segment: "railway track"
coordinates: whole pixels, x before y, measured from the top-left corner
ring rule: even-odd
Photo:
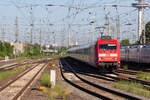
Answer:
[[[134,77],[136,76],[132,77],[134,75],[138,73],[138,71],[128,70],[119,69],[117,72],[113,72],[113,73],[108,75],[103,73],[101,73],[96,70],[95,69],[95,73],[94,74],[88,73],[80,73],[84,71],[78,71],[78,70],[77,68],[78,73],[84,74],[95,77],[100,78],[102,78],[106,80],[111,80],[115,81],[124,80],[132,82],[135,82],[143,84],[144,86],[150,90],[150,81],[140,79],[136,78]],[[122,75],[125,74],[130,74],[131,76],[126,75]],[[78,59],[74,59],[72,60],[76,60]],[[83,61],[82,63],[84,63]],[[120,73],[124,73],[122,74]]]
[[[25,71],[18,76],[14,79],[4,86],[0,88],[0,100],[15,100],[19,98],[24,92],[27,88],[32,83],[39,73],[41,73],[44,69],[45,68],[46,68],[49,63],[47,62],[45,62],[41,63],[43,62],[36,64],[32,64],[35,66],[33,66],[29,69]]]
[[[66,66],[66,63],[64,63],[63,59],[60,59],[60,63],[58,64],[60,64],[60,68],[61,74],[65,81],[72,85],[73,86],[81,90],[82,91],[87,92],[85,93],[91,94],[91,95],[101,99],[111,100],[111,99],[105,96],[103,96],[94,92],[83,87],[82,86],[70,81],[70,80],[66,78],[63,71],[63,67]]]
[[[0,63],[3,62],[8,62],[16,60],[17,59],[10,59],[7,61],[4,59],[0,59]]]
[[[118,69],[117,72],[120,73],[126,74],[135,75],[139,72],[138,71],[128,70]]]
[[[30,64],[39,62],[40,61],[33,60],[29,59],[31,60],[27,60],[17,63],[11,64],[7,66],[4,66],[0,67],[0,71],[10,70],[15,68],[26,64]]]
[[[114,75],[117,75],[117,79],[116,77],[108,76],[106,77],[110,77],[114,79],[121,80],[125,80],[133,82],[141,83],[142,84],[147,88],[150,90],[150,81],[137,78],[136,77],[135,75],[138,73],[139,73],[139,71],[127,70],[119,69],[118,71],[114,72]],[[124,75],[127,74],[129,75]],[[143,71],[142,73],[144,73]],[[105,76],[106,76],[106,75],[105,74]]]
[[[111,78],[117,78],[115,79],[122,80],[127,80],[128,81],[140,83],[144,85],[149,89],[150,89],[150,81],[140,79],[133,77],[127,76],[119,73],[119,74],[114,72],[115,75],[117,75],[117,77],[118,78],[111,76]]]
[[[110,100],[115,99],[113,98],[118,99],[130,99],[139,100],[143,99],[142,97],[128,93],[112,88],[105,84],[102,84],[102,82],[99,82],[94,79],[90,78],[89,79],[89,75],[91,77],[95,77],[101,79],[103,77],[103,79],[111,80],[112,81],[116,81],[113,79],[111,79],[101,76],[100,77],[97,75],[92,75],[92,73],[88,73],[84,74],[86,76],[83,76],[83,72],[82,74],[81,71],[75,69],[78,69],[80,67],[81,70],[81,66],[78,66],[74,64],[71,64],[71,61],[67,61],[66,59],[60,59],[60,67],[61,65],[60,70],[62,70],[64,70],[61,68],[67,67],[67,72],[70,69],[73,74],[83,83],[82,85],[78,85],[77,88],[79,88],[79,89],[88,93],[92,95],[102,99],[106,99],[106,98]],[[76,87],[77,83],[76,84],[74,82],[70,82],[67,78],[66,79],[63,72],[64,71],[60,71],[62,72],[63,79],[64,77],[65,79],[65,80],[69,81],[69,83],[75,84],[75,85]],[[89,88],[91,89],[89,90],[86,89],[90,87],[91,87],[93,88]],[[85,88],[83,87],[84,85],[85,87]],[[86,68],[88,69],[87,66]],[[90,91],[93,90],[95,91]]]
[[[144,87],[150,90],[150,81],[144,80],[143,80],[136,78],[124,75],[123,75],[119,73],[118,75],[118,73],[108,74],[102,74],[102,73],[98,75],[93,74],[89,74],[85,73],[87,74],[79,72],[77,73],[81,74],[85,76],[89,76],[94,78],[101,79],[114,82],[117,81],[123,80],[133,82],[139,83],[144,85]]]

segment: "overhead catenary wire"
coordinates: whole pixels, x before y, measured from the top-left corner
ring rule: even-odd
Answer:
[[[127,1],[115,0],[107,1],[101,0],[100,2],[100,0],[95,3],[95,2],[89,5],[90,4],[85,5],[85,4],[80,5],[80,1],[82,0],[78,0],[77,2],[78,3],[71,6],[67,4],[63,4],[59,5],[52,4],[52,7],[43,6],[47,4],[37,4],[37,2],[36,1],[34,5],[33,3],[33,7],[35,7],[39,6],[39,8],[50,9],[51,7],[59,10],[60,8],[64,8],[65,11],[67,9],[65,8],[71,7],[72,11],[70,15],[69,16],[64,14],[62,15],[60,19],[58,18],[51,20],[52,19],[47,17],[49,17],[56,14],[54,10],[56,9],[53,9],[49,12],[45,10],[48,13],[46,17],[48,18],[44,18],[43,26],[45,23],[45,29],[47,26],[48,30],[46,31],[52,31],[61,30],[61,28],[57,27],[56,28],[52,28],[52,27],[59,26],[63,25],[67,21],[69,17],[71,17],[71,26],[77,28],[81,26],[86,27],[86,23],[88,26],[88,21],[86,16],[84,20],[85,21],[80,22],[79,20],[83,19],[83,14],[89,10],[92,9],[91,11],[94,11],[98,12],[100,11],[96,11],[97,10],[95,9],[100,9],[104,7],[103,3],[106,5],[104,6],[117,7],[119,8],[117,9],[128,8],[130,7],[127,5],[122,4]],[[16,1],[15,4],[17,4],[16,8],[17,8],[21,15],[21,16],[23,15],[26,21],[30,22],[26,13],[27,12],[23,12],[24,7],[30,6],[29,4],[23,4],[23,2],[25,3],[25,1],[21,0],[22,1],[16,0],[10,0],[12,1]],[[126,24],[125,22],[135,23],[135,21],[130,20],[126,20],[130,18],[129,17],[128,15],[127,18],[125,13],[121,11],[120,13],[119,11],[120,18],[124,20],[122,21],[121,19],[121,25]],[[111,14],[111,18],[112,16],[114,20],[116,16],[115,14]],[[130,10],[128,10],[127,13],[131,15],[130,12]],[[133,15],[137,14],[131,11],[131,12]],[[68,26],[66,25],[62,26],[64,27]],[[83,28],[80,30],[83,31]],[[38,27],[38,23],[35,24],[35,25],[37,24]],[[40,18],[35,18],[38,19]],[[27,22],[22,22],[25,23]],[[100,24],[102,23],[97,23]],[[24,26],[19,26],[22,27]],[[78,4],[79,2],[79,6]],[[97,19],[99,19],[98,17]],[[133,19],[132,17],[131,19]],[[100,3],[97,3],[98,2]],[[136,9],[135,10],[136,12]],[[52,13],[54,14],[51,14]]]

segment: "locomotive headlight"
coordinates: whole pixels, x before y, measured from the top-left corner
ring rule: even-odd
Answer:
[[[99,54],[99,58],[100,57],[106,56],[106,54]]]
[[[116,54],[110,54],[110,56],[115,57],[118,55]]]

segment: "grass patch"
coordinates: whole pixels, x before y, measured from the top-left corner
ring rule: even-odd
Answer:
[[[48,73],[44,73],[41,77],[40,81],[41,79],[41,85],[46,86],[48,86],[46,87],[50,86],[50,74]]]
[[[64,100],[67,98],[67,95],[68,97],[71,92],[70,90],[65,88],[61,85],[60,84],[56,84],[53,88],[50,88],[50,74],[48,73],[44,73],[41,77],[40,81],[41,79],[41,85],[46,87],[43,89],[44,93],[46,93],[48,97],[48,100],[57,100],[57,98],[60,98]]]
[[[116,89],[117,88],[123,90],[125,90],[132,93],[146,97],[149,97],[150,99],[150,91],[147,89],[141,84],[134,82],[123,81],[119,81],[114,83]]]
[[[53,62],[49,64],[48,68],[51,68],[57,66],[58,62],[59,61],[54,60],[56,61],[53,61]]]
[[[26,67],[27,66],[23,66],[21,67],[15,68],[11,70],[5,71],[0,72],[0,80],[4,80],[5,78],[9,78],[8,77],[13,75],[24,70]]]
[[[65,89],[62,85],[58,84],[56,84],[54,88],[45,88],[44,91],[47,95],[48,96],[48,100],[57,100],[55,99],[60,98],[64,100],[68,97],[71,92],[69,89]]]
[[[17,59],[16,57],[16,62],[20,62],[24,60],[26,58],[24,57],[18,57]]]
[[[58,62],[57,61],[53,61],[52,64],[52,66],[56,66]]]
[[[150,81],[150,73],[139,73],[135,76],[138,78]]]

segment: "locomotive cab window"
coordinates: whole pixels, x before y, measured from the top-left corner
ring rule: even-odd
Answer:
[[[99,46],[99,50],[116,50],[117,49],[117,45],[115,44],[100,44]]]

